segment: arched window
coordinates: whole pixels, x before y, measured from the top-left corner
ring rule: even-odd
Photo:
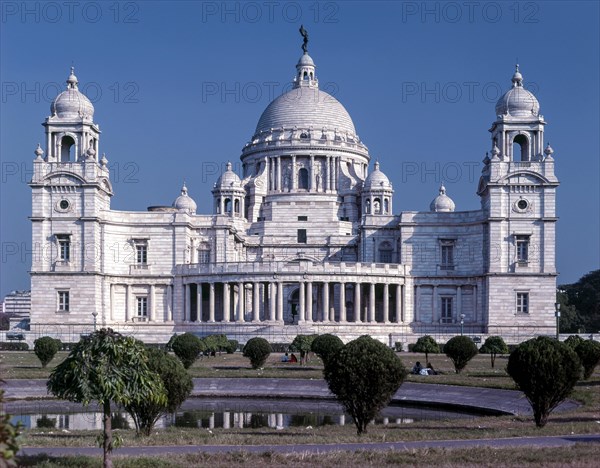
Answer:
[[[370,201],[368,198],[365,203],[365,213],[368,214],[369,214],[371,210],[371,206]]]
[[[389,213],[389,201],[386,197],[384,200],[384,213],[387,214]]]
[[[220,214],[221,212],[221,199],[220,197],[216,199],[216,205],[215,210],[217,214]]]
[[[384,242],[379,245],[379,262],[382,263],[392,263],[392,259],[393,249],[392,245],[387,241]]]
[[[232,204],[231,203],[231,199],[229,198],[225,198],[224,203],[224,209],[225,213],[231,213]]]
[[[309,182],[308,171],[306,168],[301,168],[298,173],[298,189],[304,190],[308,190],[309,186]]]
[[[513,161],[530,161],[529,147],[529,143],[527,138],[524,134],[519,134],[514,138],[513,143]]]
[[[62,137],[61,142],[61,156],[60,161],[65,162],[74,161],[75,143],[72,137],[67,135]]]
[[[379,198],[375,198],[373,204],[373,210],[374,214],[380,214],[381,212],[381,203]]]
[[[234,212],[237,214],[241,213],[240,212],[240,204],[239,199],[235,199],[234,204]]]

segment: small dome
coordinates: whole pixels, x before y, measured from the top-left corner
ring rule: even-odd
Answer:
[[[301,57],[298,62],[297,67],[307,66],[311,66],[314,67],[315,65],[313,60],[308,53],[304,53]]]
[[[237,188],[241,187],[241,180],[234,171],[233,173],[231,162],[227,162],[226,171],[219,177],[215,185],[216,188],[230,188],[235,187]]]
[[[519,65],[517,65],[516,70],[512,78],[513,87],[504,94],[498,101],[495,108],[497,116],[506,115],[514,117],[538,117],[540,108],[537,98],[529,91],[523,87],[523,77],[519,71]]]
[[[186,187],[185,182],[181,190],[181,195],[173,202],[172,206],[179,211],[187,212],[189,214],[196,214],[197,205],[193,199],[188,195],[187,187]]]
[[[380,170],[380,166],[378,160],[375,163],[374,169],[367,177],[364,182],[363,190],[373,190],[385,188],[386,189],[391,189],[392,187],[390,182],[387,176]]]
[[[51,115],[61,118],[82,118],[84,117],[93,118],[94,108],[90,100],[82,93],[78,89],[78,82],[77,78],[74,74],[74,68],[71,66],[71,73],[67,80],[67,89],[57,96],[51,105]]]
[[[439,195],[431,202],[430,207],[431,212],[453,212],[455,209],[455,204],[451,198],[446,195],[446,191],[445,187],[442,182],[439,191]]]
[[[41,147],[40,142],[39,144],[38,142],[37,147],[34,152],[35,156],[36,154],[36,159],[42,159],[44,152]]]

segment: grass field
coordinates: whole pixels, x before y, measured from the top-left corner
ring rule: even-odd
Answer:
[[[530,417],[484,417],[465,420],[429,421],[400,425],[370,426],[368,433],[359,439],[352,424],[303,428],[287,428],[281,431],[263,428],[225,429],[203,429],[171,428],[158,430],[149,438],[136,436],[133,430],[119,431],[125,446],[229,444],[237,446],[283,444],[365,442],[464,439],[600,433],[600,372],[598,368],[590,380],[578,383],[572,396],[584,405],[573,412],[552,415],[546,427],[538,430]],[[161,466],[234,466],[258,463],[269,466],[329,466],[384,466],[393,464],[459,466],[595,466],[600,449],[597,445],[572,448],[543,449],[539,448],[501,450],[481,449],[425,450],[401,452],[345,452],[323,455],[307,455],[251,454],[247,453],[212,455],[202,454],[163,458],[121,458],[116,466],[148,467]],[[237,353],[232,355],[223,354],[197,361],[189,372],[195,377],[237,377],[322,378],[322,364],[316,356],[305,365],[280,363],[280,354],[271,355],[263,370],[251,370],[247,359]],[[455,374],[452,364],[445,355],[429,355],[429,360],[441,374],[434,376],[408,376],[408,381],[515,389],[514,384],[505,371],[507,356],[498,357],[495,370],[491,368],[488,355],[477,355],[461,374]],[[33,429],[23,433],[21,444],[25,446],[95,446],[98,431],[68,431]],[[65,357],[67,353],[62,353],[53,360],[46,369],[42,369],[33,352],[6,352],[1,355],[2,377],[7,378],[46,378],[53,367]],[[97,459],[63,457],[53,460],[38,458],[21,460],[22,466],[100,466]],[[425,362],[424,354],[400,353],[405,366],[410,369],[416,360]]]

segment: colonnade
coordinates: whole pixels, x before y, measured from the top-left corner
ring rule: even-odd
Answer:
[[[201,282],[183,284],[184,301],[183,322],[245,322],[314,323],[401,323],[405,322],[404,311],[404,289],[403,284],[371,282],[336,282],[308,281],[294,282],[233,281],[229,282]]]

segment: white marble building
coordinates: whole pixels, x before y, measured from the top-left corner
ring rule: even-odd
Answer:
[[[425,333],[444,340],[463,331],[471,335],[500,334],[512,342],[537,334],[554,334],[555,272],[555,192],[558,185],[551,148],[543,146],[544,121],[536,98],[525,88],[518,66],[509,89],[497,103],[491,131],[490,155],[484,159],[478,190],[482,209],[460,212],[441,185],[428,211],[393,212],[393,187],[378,162],[373,162],[347,111],[335,98],[319,89],[314,60],[305,52],[297,63],[293,89],[272,101],[261,115],[254,134],[241,151],[242,174],[235,174],[230,163],[214,185],[212,213],[201,214],[185,185],[172,205],[138,212],[110,210],[113,193],[106,161],[99,148],[100,132],[91,102],[80,91],[73,70],[67,80],[67,89],[56,98],[44,126],[46,130],[45,149],[37,147],[32,181],[32,228],[35,250],[31,271],[33,335],[60,333],[64,340],[90,330],[94,323],[133,333],[146,341],[165,342],[174,333],[189,331],[200,334],[223,333],[242,342],[258,334],[274,342],[290,342],[297,333],[336,333],[346,340],[366,333],[387,342],[413,342]]]

